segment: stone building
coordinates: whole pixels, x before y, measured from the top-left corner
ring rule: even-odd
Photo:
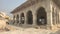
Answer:
[[[29,26],[35,27],[38,26],[40,27],[43,26],[41,27],[46,26],[46,29],[48,27],[49,28],[54,28],[51,26],[53,26],[57,27],[55,26],[60,24],[60,3],[59,5],[60,1],[60,0],[28,0],[20,6],[15,9],[11,12],[13,15],[13,20],[15,21],[12,23],[16,25]]]

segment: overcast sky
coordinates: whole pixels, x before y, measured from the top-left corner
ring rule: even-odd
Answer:
[[[7,13],[8,14],[10,14],[11,11],[20,5],[26,1],[27,0],[0,0],[0,11],[3,11]]]

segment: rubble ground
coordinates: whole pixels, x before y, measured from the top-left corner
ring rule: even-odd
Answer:
[[[7,28],[11,31],[8,31],[0,32],[0,34],[60,34],[60,31],[56,31],[54,32],[51,30],[42,29],[30,28],[24,28],[11,25],[8,25]]]
[[[0,34],[48,34],[52,32],[53,31],[43,29],[39,29],[31,28],[25,28],[27,29],[23,28],[10,25],[7,26],[7,28],[11,31],[8,31],[0,32]]]

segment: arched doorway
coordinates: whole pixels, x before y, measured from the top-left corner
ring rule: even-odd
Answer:
[[[23,12],[21,15],[21,24],[24,24],[25,19],[24,14]]]
[[[28,11],[27,14],[27,24],[31,24],[32,26],[33,22],[33,16],[31,11]]]
[[[16,20],[17,18],[17,23],[19,23],[19,15],[17,13],[17,17]]]
[[[15,22],[15,14],[13,17],[13,25]]]
[[[47,23],[47,18],[45,9],[42,7],[40,7],[37,11],[37,25],[46,25]]]

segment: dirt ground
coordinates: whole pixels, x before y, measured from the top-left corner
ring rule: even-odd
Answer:
[[[0,32],[0,34],[60,34],[60,30],[54,32],[51,30],[41,29],[29,28],[23,28],[10,25],[9,25],[6,27],[10,29],[10,31],[6,31]]]

